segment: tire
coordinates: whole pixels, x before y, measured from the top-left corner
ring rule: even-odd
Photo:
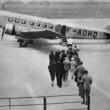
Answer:
[[[27,44],[29,44],[25,41],[21,41],[23,42],[20,42],[19,46],[22,47],[27,47]]]

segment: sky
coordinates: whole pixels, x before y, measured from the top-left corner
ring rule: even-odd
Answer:
[[[53,2],[57,1],[61,1],[65,2],[70,1],[83,1],[81,2],[86,1],[95,1],[102,2],[102,1],[106,2],[110,2],[110,0],[0,0],[0,2],[7,1],[20,1],[24,2],[37,1],[55,1]]]

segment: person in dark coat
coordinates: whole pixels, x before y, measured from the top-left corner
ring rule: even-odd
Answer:
[[[49,64],[50,66],[55,58],[54,52],[52,50],[49,55]]]
[[[56,71],[55,66],[56,66],[55,61],[55,56],[52,50],[49,55],[49,64],[48,68],[49,70],[50,76],[52,83],[51,85],[53,86],[54,85],[55,75],[56,72],[55,69]]]
[[[53,61],[48,67],[50,75],[51,80],[52,82],[51,86],[53,87],[56,74],[56,64],[54,59]]]
[[[66,55],[65,50],[62,50],[61,55],[61,60],[62,64],[65,59]]]
[[[62,76],[63,72],[62,74],[63,65],[59,59],[58,59],[56,63],[56,75],[57,85],[60,89],[62,86]]]
[[[61,52],[60,51],[56,51],[55,54],[55,60],[57,63],[57,60],[60,60],[60,54]]]
[[[68,58],[69,57],[65,57],[65,60],[63,62],[64,71],[63,76],[63,81],[66,82],[66,87],[67,85],[68,78],[68,74],[70,67],[70,62]]]

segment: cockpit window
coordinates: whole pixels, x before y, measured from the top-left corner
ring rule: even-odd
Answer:
[[[13,18],[8,18],[9,23],[10,22],[13,22]]]

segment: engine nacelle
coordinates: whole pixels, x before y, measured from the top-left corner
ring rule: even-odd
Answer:
[[[5,31],[5,33],[11,35],[15,35],[16,34],[15,31],[15,25],[13,24],[6,24]]]

